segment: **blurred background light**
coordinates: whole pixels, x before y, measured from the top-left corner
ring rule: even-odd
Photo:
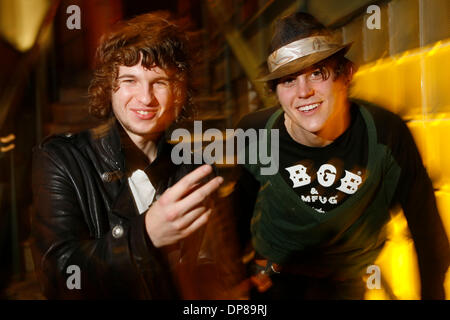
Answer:
[[[39,31],[39,28],[50,4],[50,0],[0,0],[0,36],[10,43],[13,47],[20,51],[24,52],[31,48]]]

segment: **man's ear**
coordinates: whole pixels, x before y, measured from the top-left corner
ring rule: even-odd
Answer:
[[[351,62],[347,64],[346,81],[348,85],[352,80],[355,73],[356,73],[358,68],[357,65],[352,62]]]

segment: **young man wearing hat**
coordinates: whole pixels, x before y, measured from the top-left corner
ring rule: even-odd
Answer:
[[[310,15],[305,13],[297,13],[281,19],[276,25],[268,61],[269,73],[262,78],[276,94],[281,107],[266,109],[245,116],[239,123],[240,128],[279,130],[279,142],[279,171],[271,176],[260,174],[260,164],[246,164],[236,188],[240,208],[238,220],[244,243],[246,230],[251,230],[249,235],[255,255],[253,269],[257,271],[253,279],[259,290],[254,290],[253,298],[346,299],[363,299],[366,286],[363,278],[374,263],[386,240],[385,224],[390,220],[390,211],[400,205],[404,212],[416,248],[420,270],[422,299],[444,299],[443,281],[450,261],[448,240],[437,209],[432,186],[410,132],[402,120],[390,112],[364,102],[348,100],[348,89],[356,66],[344,56],[351,44],[342,45],[334,39],[331,32]]]

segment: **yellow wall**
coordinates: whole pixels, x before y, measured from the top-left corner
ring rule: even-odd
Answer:
[[[436,196],[439,209],[448,236],[450,237],[450,145],[448,141],[450,134],[450,40],[444,40],[424,48],[405,52],[400,55],[378,60],[373,63],[362,66],[355,75],[351,92],[351,96],[367,100],[378,104],[398,114],[406,120],[421,153],[424,163],[437,191]],[[393,294],[400,299],[418,299],[420,295],[420,290],[416,257],[413,243],[409,236],[406,221],[402,213],[395,216],[388,226],[390,236],[387,244],[377,262],[380,267],[382,275],[392,290]],[[366,299],[385,299],[390,296],[383,290],[375,290],[367,290]],[[448,272],[445,285],[448,300],[450,297],[450,276]]]

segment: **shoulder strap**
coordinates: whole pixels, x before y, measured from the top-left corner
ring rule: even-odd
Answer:
[[[283,110],[284,109],[280,108],[276,111],[275,111],[267,121],[266,124],[265,129],[269,129],[268,130],[272,129],[273,126],[275,122],[283,112]]]

